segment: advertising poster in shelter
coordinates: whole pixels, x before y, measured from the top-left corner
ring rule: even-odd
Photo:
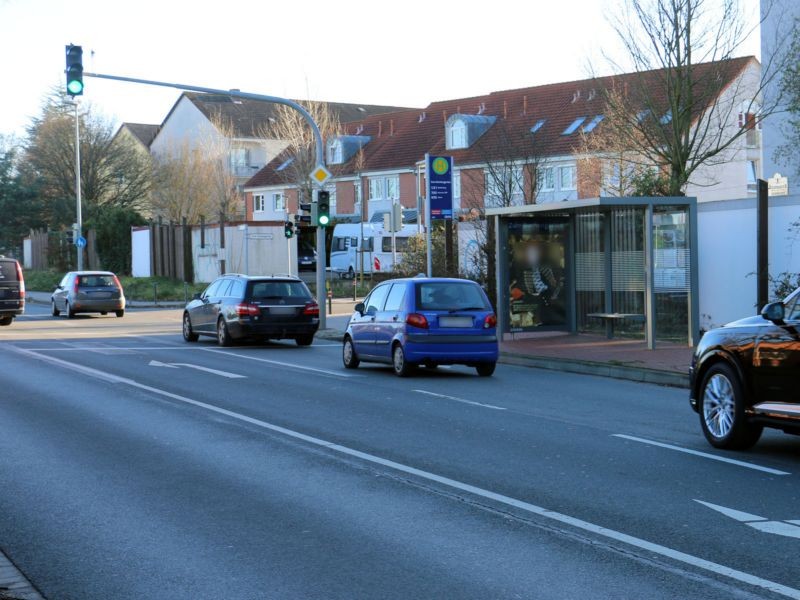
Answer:
[[[567,325],[566,256],[568,235],[568,223],[563,220],[526,220],[508,221],[509,275],[509,323],[511,332],[531,331],[541,327],[563,327]]]

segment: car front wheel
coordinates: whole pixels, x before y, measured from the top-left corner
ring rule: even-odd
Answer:
[[[0,318],[0,326],[7,326],[11,325],[13,321],[13,317],[2,317],[4,318]]]
[[[705,375],[700,391],[700,404],[699,411],[701,427],[706,438],[712,446],[722,449],[746,449],[752,447],[762,435],[763,427],[747,422],[742,384],[733,368],[726,364],[720,363],[711,367]]]
[[[358,367],[360,363],[355,351],[351,337],[346,337],[343,343],[342,357],[345,368],[350,369],[354,369]]]
[[[298,346],[310,346],[313,342],[314,337],[312,333],[312,335],[307,335],[299,336],[294,340]]]
[[[55,300],[51,300],[51,313],[53,317],[57,317],[60,316],[60,312],[61,312],[56,306]]]
[[[183,317],[183,321],[182,330],[183,337],[186,342],[196,342],[199,338],[198,334],[194,333],[192,328],[191,321],[189,314],[185,313]]]

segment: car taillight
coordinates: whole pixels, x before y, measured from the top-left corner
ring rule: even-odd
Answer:
[[[497,324],[497,318],[495,314],[490,314],[485,317],[483,327],[486,329],[495,328]]]
[[[120,291],[122,290],[122,287],[118,278],[116,275],[113,275],[113,279],[115,283],[115,284]]]
[[[78,293],[80,282],[80,276],[76,276],[74,281],[74,285],[73,289],[74,293]]]
[[[317,316],[319,315],[319,306],[317,302],[307,302],[304,309],[303,313],[304,315]]]
[[[20,299],[24,299],[25,295],[25,286],[24,279],[21,267],[17,261],[16,265],[17,277],[19,284],[19,295]]]
[[[260,314],[260,309],[258,305],[253,303],[241,303],[236,306],[236,313],[238,317],[259,316]]]
[[[421,314],[415,313],[411,313],[406,318],[406,324],[419,328],[424,329],[428,329],[429,325],[427,320],[425,316]]]

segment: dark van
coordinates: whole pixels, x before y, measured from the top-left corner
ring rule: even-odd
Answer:
[[[16,316],[24,314],[25,296],[25,290],[23,274],[20,264],[17,260],[0,256],[0,326],[7,326],[11,324]]]

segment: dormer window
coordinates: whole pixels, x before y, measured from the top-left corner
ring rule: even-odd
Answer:
[[[343,151],[342,144],[341,140],[337,139],[329,144],[328,149],[328,164],[341,164],[343,161]]]
[[[461,119],[455,119],[449,126],[447,134],[447,150],[458,149],[463,149],[468,147],[467,124]]]
[[[585,121],[587,117],[583,116],[584,117],[579,117],[574,120],[562,133],[562,135],[569,135],[575,132]]]

